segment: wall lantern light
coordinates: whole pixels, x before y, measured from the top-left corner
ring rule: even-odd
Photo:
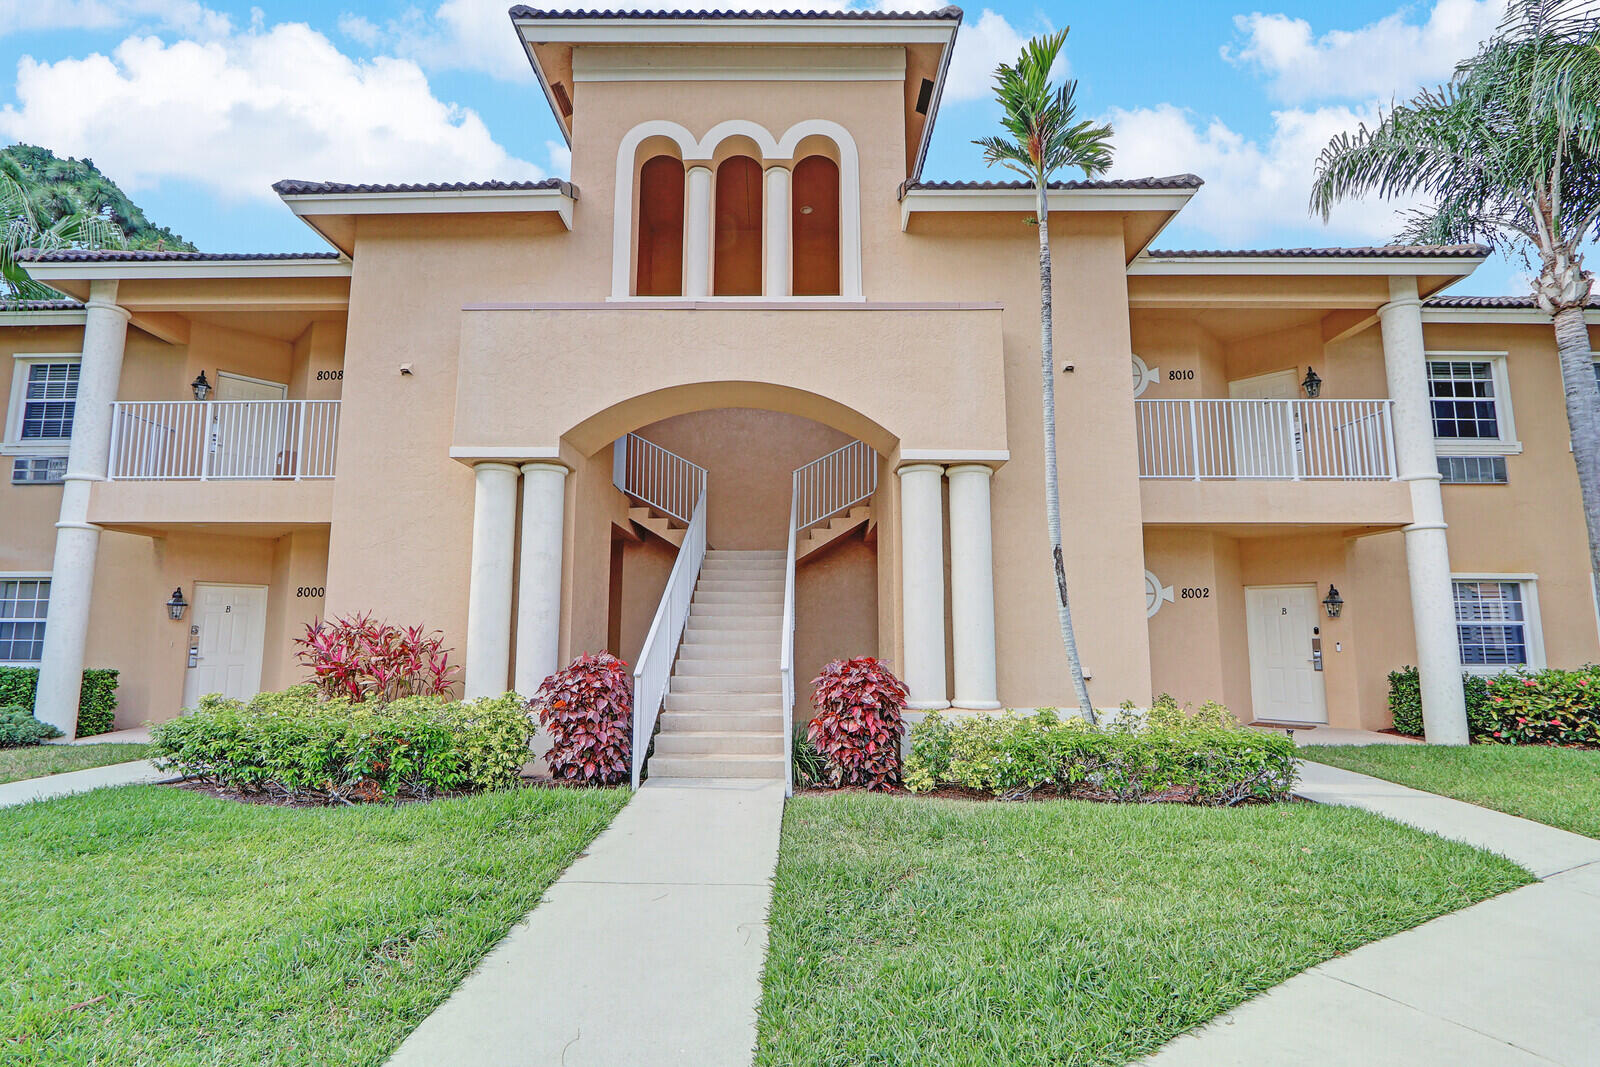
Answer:
[[[1322,381],[1313,368],[1309,367],[1301,384],[1306,396],[1313,399],[1319,397]]]
[[[183,595],[181,585],[174,590],[171,598],[167,601],[166,605],[170,618],[176,621],[182,619],[188,604]]]
[[[195,400],[200,401],[204,401],[210,393],[212,386],[207,379],[203,369],[191,384]]]
[[[1322,602],[1327,614],[1330,619],[1340,618],[1344,601],[1336,588],[1330,583],[1328,594]]]

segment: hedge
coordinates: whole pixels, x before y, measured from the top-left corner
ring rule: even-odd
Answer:
[[[1474,741],[1492,743],[1600,746],[1600,666],[1590,665],[1572,671],[1553,668],[1535,671],[1514,670],[1491,676],[1463,675],[1469,733]],[[1423,735],[1420,690],[1417,668],[1408,666],[1390,674],[1389,703],[1396,731],[1413,736]]]
[[[117,701],[118,671],[113,669],[87,669],[83,672],[76,737],[88,737],[113,730]],[[33,714],[39,670],[33,667],[0,667],[0,706],[20,706]]]
[[[156,726],[151,735],[158,764],[221,786],[278,797],[349,802],[400,796],[425,797],[444,792],[494,788],[516,783],[535,729],[516,694],[467,702],[432,696],[405,697],[382,705],[321,699],[314,685],[302,684],[281,692],[262,693],[247,702],[210,694],[191,713]]]
[[[1192,716],[1165,698],[1141,720],[1130,716],[1101,727],[1076,718],[1063,719],[1049,708],[1033,714],[973,715],[954,722],[933,712],[912,729],[904,781],[914,791],[948,788],[982,792],[1009,800],[1043,793],[1122,802],[1168,801],[1223,807],[1247,801],[1278,801],[1288,799],[1296,777],[1294,744],[1288,737],[1240,727],[1221,706],[1209,704]]]

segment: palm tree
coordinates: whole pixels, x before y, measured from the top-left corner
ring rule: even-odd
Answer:
[[[1048,187],[1052,175],[1062,169],[1077,168],[1088,178],[1106,172],[1112,161],[1111,126],[1077,120],[1075,102],[1076,80],[1067,80],[1057,88],[1051,85],[1051,71],[1069,32],[1065,30],[1028,41],[1014,65],[1001,64],[995,71],[995,93],[1002,110],[1001,124],[1008,136],[984,138],[973,142],[982,148],[986,165],[1001,165],[1022,175],[1035,189],[1039,251],[1041,361],[1047,522],[1058,601],[1058,620],[1080,714],[1091,723],[1096,719],[1082,669],[1071,613],[1063,556],[1056,443],[1053,341],[1052,267],[1048,223]]]
[[[1592,570],[1600,575],[1600,402],[1583,310],[1594,290],[1594,273],[1584,269],[1581,247],[1586,238],[1600,236],[1600,5],[1593,0],[1514,0],[1495,36],[1459,65],[1449,85],[1394,107],[1375,127],[1335,137],[1320,155],[1310,206],[1326,220],[1335,202],[1374,191],[1384,197],[1423,194],[1433,206],[1412,213],[1402,238],[1430,243],[1484,241],[1496,248],[1516,248],[1538,268],[1533,295],[1540,309],[1553,319],[1564,386],[1571,439],[1588,531]]]
[[[81,208],[63,213],[51,223],[46,221],[48,216],[35,202],[26,172],[12,159],[0,157],[0,223],[4,228],[0,235],[0,307],[16,305],[24,301],[40,299],[59,299],[61,294],[31,278],[17,257],[23,249],[99,248],[124,246],[124,238],[120,228],[101,213]]]

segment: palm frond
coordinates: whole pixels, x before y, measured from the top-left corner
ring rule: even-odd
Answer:
[[[1051,87],[1051,72],[1063,48],[1068,30],[1063,30],[1027,41],[1014,64],[1000,64],[994,74],[995,96],[1001,108],[1001,126],[1010,138],[986,137],[973,142],[983,150],[986,166],[1001,165],[1018,173],[1041,187],[1057,172],[1064,169],[1080,169],[1086,178],[1104,173],[1113,162],[1112,127],[1078,118],[1075,98],[1077,83],[1069,79],[1058,87]]]

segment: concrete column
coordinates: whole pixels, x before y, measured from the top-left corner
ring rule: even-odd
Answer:
[[[683,293],[686,298],[696,299],[708,296],[711,276],[711,250],[713,233],[712,200],[713,180],[712,171],[705,165],[689,166],[686,176],[687,202],[685,215]]]
[[[1409,485],[1413,520],[1404,530],[1426,741],[1440,744],[1467,744],[1468,737],[1449,557],[1433,433],[1431,400],[1428,392],[1420,299],[1414,277],[1390,278],[1391,301],[1379,309],[1398,476]]]
[[[88,301],[72,435],[58,520],[48,615],[35,704],[36,717],[57,727],[69,738],[75,735],[100,529],[87,521],[92,484],[107,477],[113,409],[119,387],[129,313],[116,303],[118,283],[113,280],[92,282]],[[157,611],[158,605],[130,605],[133,621],[140,611]]]
[[[765,258],[764,294],[768,296],[792,296],[792,176],[788,167],[775,165],[765,169],[763,250]]]
[[[503,463],[478,463],[474,468],[476,483],[472,553],[470,577],[464,696],[469,699],[500,695],[507,690],[510,666],[510,642],[518,467]]]
[[[915,464],[900,468],[903,629],[904,649],[903,679],[910,690],[908,707],[919,711],[949,708],[946,689],[942,481],[943,467],[933,464]]]
[[[522,523],[519,566],[515,692],[530,698],[545,679],[559,668],[559,645],[561,610],[561,581],[564,534],[564,502],[567,467],[552,463],[530,463],[522,465],[523,481]]]
[[[979,710],[1000,709],[997,693],[990,481],[993,471],[986,465],[949,466],[950,500],[951,605],[953,628],[955,707]]]

